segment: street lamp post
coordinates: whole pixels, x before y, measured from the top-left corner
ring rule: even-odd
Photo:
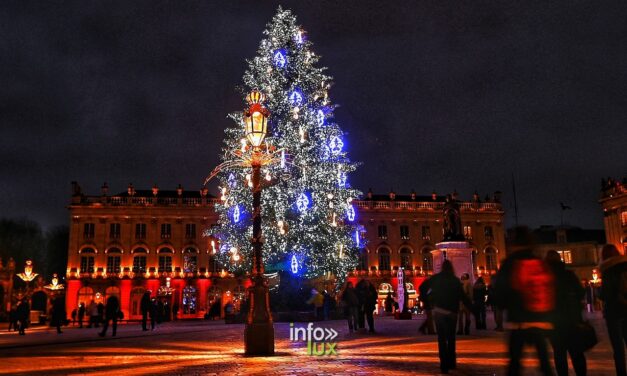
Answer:
[[[260,92],[254,91],[247,97],[250,107],[245,113],[244,117],[246,136],[253,148],[250,164],[252,169],[252,179],[253,211],[252,215],[253,227],[252,245],[253,249],[252,278],[253,285],[249,288],[250,305],[245,328],[245,355],[274,355],[274,332],[272,316],[270,310],[268,285],[263,274],[264,270],[262,252],[261,201],[261,167],[264,160],[262,150],[263,141],[267,133],[267,118],[269,114],[268,110],[261,105],[264,98]]]

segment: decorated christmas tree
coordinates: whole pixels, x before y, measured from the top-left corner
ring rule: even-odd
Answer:
[[[290,11],[279,8],[277,13],[267,26],[256,57],[247,61],[248,67],[243,78],[242,96],[246,101],[259,100],[268,111],[268,129],[264,151],[274,162],[262,167],[262,209],[263,253],[265,265],[281,265],[282,269],[309,278],[330,274],[341,279],[356,266],[358,249],[362,246],[353,201],[361,193],[350,186],[347,176],[357,168],[347,157],[344,134],[334,120],[334,108],[328,94],[332,78],[325,74],[325,68],[318,66],[319,57],[311,50],[312,44]],[[251,169],[240,162],[252,152],[246,140],[243,112],[233,112],[229,116],[235,124],[226,130],[221,168],[217,171],[220,193],[220,202],[216,207],[219,217],[219,224],[211,230],[211,235],[217,238],[219,246],[215,246],[215,256],[222,265],[236,273],[251,271],[251,258],[252,216]],[[251,98],[248,93],[259,91],[256,98]]]

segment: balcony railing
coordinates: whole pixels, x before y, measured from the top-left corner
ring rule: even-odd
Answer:
[[[386,210],[409,211],[438,211],[443,209],[444,203],[442,202],[424,202],[402,201],[379,201],[362,200],[354,202],[358,209],[373,210]],[[459,204],[462,211],[499,211],[503,209],[500,203],[490,202],[479,203],[464,202]]]
[[[215,198],[185,197],[186,198],[172,197],[142,197],[102,196],[84,196],[73,198],[72,204],[87,205],[128,206],[205,206],[212,207],[220,201]]]

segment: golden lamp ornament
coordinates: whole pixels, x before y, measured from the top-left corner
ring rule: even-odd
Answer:
[[[262,104],[265,99],[265,95],[259,91],[254,90],[246,96],[249,104],[249,108],[244,113],[245,133],[248,140],[254,148],[259,148],[261,145],[267,133],[267,120],[270,114],[267,108],[265,108]]]
[[[38,275],[38,274],[33,272],[32,260],[27,260],[25,264],[24,271],[25,272],[17,274],[22,280],[26,282],[30,282],[35,279]]]

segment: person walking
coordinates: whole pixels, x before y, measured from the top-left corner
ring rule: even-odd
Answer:
[[[624,346],[627,341],[627,256],[623,256],[614,245],[609,244],[602,247],[602,261],[600,264],[600,269],[602,276],[602,284],[600,294],[600,298],[603,302],[603,312],[613,352],[614,363],[617,376],[627,376],[627,371]]]
[[[71,313],[72,326],[75,326],[77,321],[77,308],[74,308]]]
[[[103,303],[101,302],[97,304],[97,310],[96,327],[100,327],[98,326],[103,322],[105,315],[105,307]]]
[[[515,237],[521,243],[527,243],[526,247],[510,254],[502,264],[500,269],[496,276],[494,284],[496,304],[507,312],[507,318],[512,328],[510,332],[508,345],[509,355],[508,375],[519,375],[521,370],[521,358],[523,353],[524,345],[528,343],[535,346],[540,366],[541,374],[546,375],[553,375],[553,370],[549,361],[546,340],[548,334],[553,327],[551,317],[555,304],[555,293],[553,283],[554,278],[549,268],[543,260],[533,254],[531,235],[526,228],[517,228]]]
[[[330,312],[333,305],[334,300],[331,296],[327,290],[324,290],[323,297],[323,314],[324,320],[329,320]]]
[[[79,305],[77,317],[78,317],[78,320],[79,328],[83,328],[83,322],[86,310],[85,307],[84,303],[80,303]]]
[[[107,300],[104,309],[104,317],[103,328],[99,335],[99,336],[104,337],[106,334],[109,325],[109,321],[113,322],[112,323],[112,336],[116,336],[117,328],[117,323],[119,316],[120,307],[118,298],[114,295],[111,295]]]
[[[65,302],[58,296],[53,302],[51,322],[51,326],[55,326],[58,334],[62,333],[61,327],[64,323],[66,321],[67,317],[65,306]]]
[[[343,292],[342,291],[341,300],[344,306],[344,313],[347,320],[350,334],[357,330],[358,324],[358,318],[359,300],[357,296],[355,288],[353,286],[352,282],[347,282]]]
[[[16,331],[18,330],[17,321],[17,307],[19,306],[20,302],[18,301],[16,305],[12,307],[9,313],[9,322],[8,331],[12,330]]]
[[[157,302],[155,298],[154,297],[151,301],[149,314],[151,323],[151,330],[155,330],[157,319],[158,310],[158,306]]]
[[[374,322],[374,318],[373,314],[376,307],[377,301],[377,292],[375,288],[370,281],[365,281],[364,289],[364,311],[367,323],[368,323],[368,329],[370,333],[375,333]]]
[[[177,301],[176,301],[172,304],[172,309],[173,319],[175,322],[178,318],[179,305]]]
[[[30,306],[27,299],[23,298],[19,304],[17,308],[16,313],[17,324],[19,335],[25,335],[25,330],[28,326],[30,313]]]
[[[142,323],[141,321],[143,331],[148,331],[147,324],[148,315],[149,315],[151,308],[150,291],[145,291],[141,299],[140,304],[140,308],[142,315]]]
[[[475,317],[476,325],[476,329],[481,330],[486,329],[486,301],[487,289],[483,277],[478,277],[473,286],[473,296]]]
[[[582,312],[583,308],[582,303],[584,297],[585,291],[578,278],[572,271],[566,269],[557,251],[551,250],[545,255],[545,260],[551,269],[555,279],[556,305],[555,313],[553,317],[554,330],[550,338],[553,349],[555,367],[558,376],[568,376],[568,370],[567,351],[570,355],[572,364],[577,376],[585,376],[587,372],[586,359],[582,350],[578,349],[575,345],[579,339],[573,337],[577,324],[582,322]]]
[[[457,314],[461,303],[465,305],[470,309],[472,307],[472,303],[464,292],[462,286],[462,282],[454,274],[453,264],[448,260],[445,260],[442,264],[440,272],[430,278],[431,296],[431,301],[433,305],[433,317],[436,327],[438,339],[438,347],[441,373],[446,374],[452,369],[456,369],[456,347],[455,330],[457,322]]]
[[[425,320],[418,329],[420,333],[430,335],[435,334],[435,331],[432,313],[431,296],[430,298],[431,291],[430,282],[430,278],[423,281],[419,287],[419,298],[423,305],[426,317]]]
[[[503,324],[503,310],[494,302],[496,301],[495,296],[494,288],[493,284],[489,284],[487,288],[487,299],[486,304],[490,306],[491,310],[492,310],[495,323],[495,329],[493,330],[500,332],[504,331]]]
[[[470,335],[471,315],[471,311],[462,303],[460,303],[458,323],[458,328],[457,335]],[[473,298],[473,287],[468,273],[464,273],[461,277],[462,287],[464,293],[470,302]]]
[[[91,328],[93,324],[94,327],[98,327],[98,306],[95,302],[94,300],[91,300],[89,305],[88,307],[89,317],[89,321],[88,328]]]

